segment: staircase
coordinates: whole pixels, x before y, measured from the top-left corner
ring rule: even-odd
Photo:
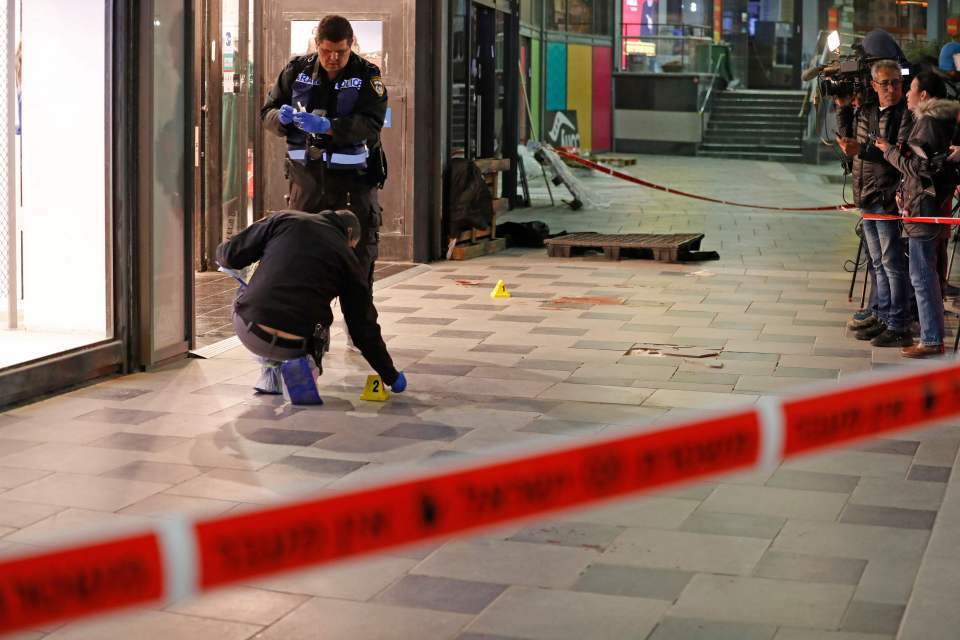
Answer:
[[[708,126],[697,154],[699,156],[790,162],[803,162],[802,141],[807,123],[807,117],[798,115],[805,95],[803,91],[759,91],[743,90],[722,92],[716,95]]]

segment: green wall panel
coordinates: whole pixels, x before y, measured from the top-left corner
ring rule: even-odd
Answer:
[[[531,39],[531,73],[530,102],[532,125],[532,131],[536,140],[542,140],[541,121],[541,82],[543,77],[541,66],[542,62],[541,49],[541,41],[538,39]]]
[[[566,110],[567,106],[567,47],[565,43],[551,42],[547,43],[546,85],[545,108],[548,111]]]

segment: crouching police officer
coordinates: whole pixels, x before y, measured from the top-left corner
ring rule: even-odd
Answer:
[[[327,16],[319,24],[316,35],[317,52],[293,58],[280,73],[261,110],[261,117],[267,129],[287,140],[286,172],[289,182],[288,205],[290,209],[313,213],[334,209],[347,209],[355,213],[361,223],[362,233],[355,251],[369,284],[373,281],[374,262],[378,255],[379,228],[383,220],[376,192],[386,180],[386,162],[380,139],[387,108],[387,93],[378,68],[351,51],[355,37],[349,21],[341,16]]]
[[[402,392],[406,387],[405,374],[397,371],[383,341],[370,287],[353,251],[360,233],[360,225],[353,212],[341,210],[312,214],[290,211],[277,212],[255,223],[218,247],[216,260],[222,267],[237,270],[260,261],[248,285],[241,288],[234,303],[233,324],[239,340],[253,354],[267,361],[278,363],[312,355],[319,368],[324,347],[321,343],[333,320],[330,303],[338,296],[349,333],[365,359],[394,392]]]

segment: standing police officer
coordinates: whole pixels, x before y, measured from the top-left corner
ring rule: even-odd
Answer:
[[[287,140],[286,172],[289,182],[288,207],[292,209],[314,213],[326,210],[349,209],[359,218],[363,235],[354,250],[372,286],[374,262],[378,254],[379,228],[383,220],[376,192],[386,180],[386,163],[380,139],[387,108],[387,93],[378,68],[351,51],[355,37],[349,21],[341,16],[327,16],[319,24],[316,35],[317,52],[293,58],[280,73],[261,110],[261,116],[266,128]]]

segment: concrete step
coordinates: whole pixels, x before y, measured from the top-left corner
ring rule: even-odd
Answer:
[[[755,152],[724,152],[718,151],[700,150],[697,155],[703,157],[707,157],[750,160],[763,161],[790,162],[803,162],[803,155],[800,153],[777,153]]]
[[[705,135],[714,135],[735,136],[741,139],[748,139],[757,136],[765,136],[799,138],[804,136],[804,129],[800,127],[772,126],[757,126],[753,125],[737,126],[715,125],[711,124],[705,132]]]
[[[793,95],[788,95],[742,94],[738,92],[716,93],[715,99],[722,100],[752,102],[802,102],[805,98],[805,94]]]
[[[803,97],[807,92],[803,90],[758,90],[740,89],[742,90],[723,91],[718,93],[718,95],[725,96],[731,96],[765,98],[771,99],[785,97]]]
[[[792,112],[795,116],[801,112],[802,103],[755,103],[743,102],[717,101],[712,104],[711,111],[729,110],[738,112],[743,111],[763,111],[786,112]]]
[[[804,128],[793,126],[779,126],[775,128],[768,126],[753,126],[749,125],[736,127],[728,126],[722,123],[718,126],[711,122],[706,129],[706,134],[738,135],[742,137],[760,135],[774,135],[781,136],[802,137],[804,133]]]
[[[774,115],[781,115],[789,117],[799,117],[799,107],[795,107],[791,105],[777,106],[756,106],[737,104],[726,104],[722,105],[715,105],[712,111],[713,114]]]
[[[792,126],[806,126],[807,122],[806,118],[797,118],[792,115],[782,114],[735,113],[715,112],[710,115],[710,122],[726,122],[753,123],[758,128],[774,127],[782,125]]]
[[[714,95],[714,100],[721,103],[756,104],[770,104],[774,105],[783,104],[803,104],[804,97],[761,97],[743,96],[724,94]]]
[[[761,120],[723,119],[710,118],[709,129],[714,130],[721,130],[729,132],[734,132],[744,130],[758,130],[797,133],[803,133],[806,128],[806,122],[800,123],[765,121]]]
[[[802,142],[802,137],[798,135],[772,135],[765,132],[747,135],[707,132],[703,140],[703,144],[742,144],[747,140],[756,144],[767,144],[790,145],[798,149]]]
[[[716,143],[706,142],[701,145],[701,150],[708,151],[728,152],[732,153],[751,152],[784,153],[802,153],[801,147],[797,144],[763,143],[758,142],[756,143],[747,143],[743,142],[735,143],[730,143],[722,142]]]

